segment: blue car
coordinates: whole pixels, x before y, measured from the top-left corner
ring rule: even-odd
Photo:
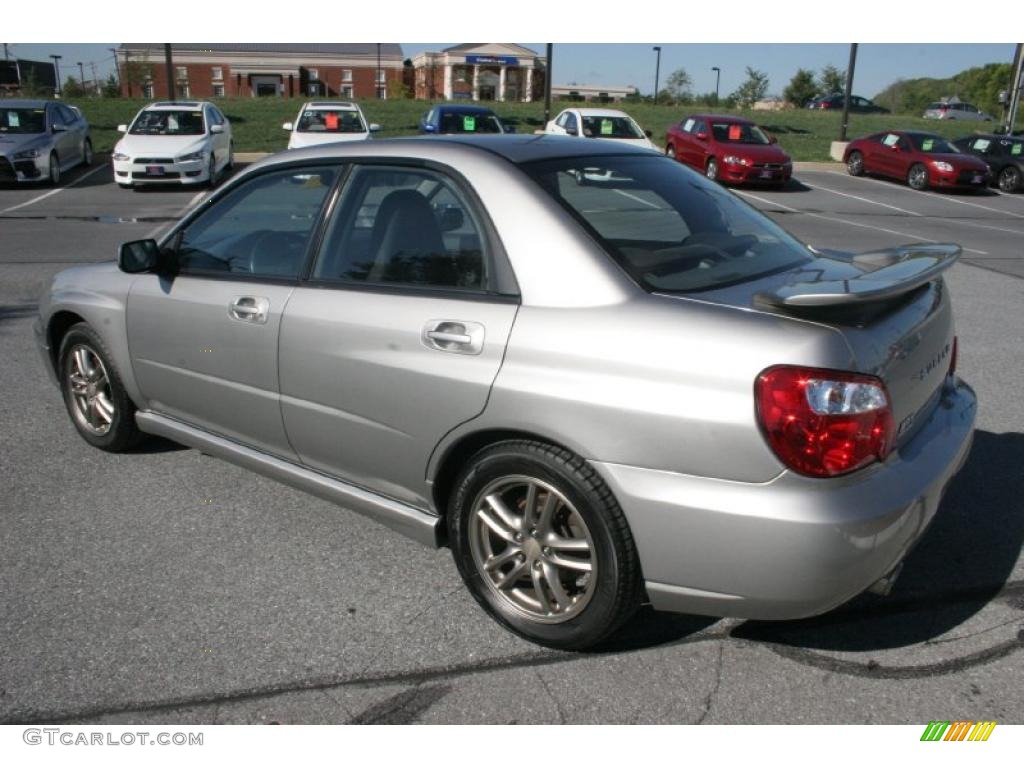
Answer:
[[[440,104],[434,106],[423,115],[419,123],[420,132],[424,134],[492,134],[513,133],[514,129],[503,124],[494,112],[488,108],[470,105],[456,104]]]

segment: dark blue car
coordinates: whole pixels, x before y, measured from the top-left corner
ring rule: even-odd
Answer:
[[[420,121],[420,132],[426,134],[490,134],[513,133],[514,129],[504,125],[491,109],[483,107],[460,104],[440,104],[434,106],[424,114]]]

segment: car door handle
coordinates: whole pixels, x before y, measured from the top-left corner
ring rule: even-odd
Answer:
[[[421,339],[426,347],[440,351],[460,354],[477,355],[483,351],[485,335],[484,325],[473,321],[451,320],[431,320],[424,326]]]
[[[269,314],[270,300],[264,297],[238,296],[232,299],[228,307],[229,317],[235,320],[260,324],[266,324]]]

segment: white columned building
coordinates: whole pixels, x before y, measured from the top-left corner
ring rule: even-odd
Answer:
[[[415,71],[415,98],[422,99],[481,101],[531,101],[535,81],[534,70],[545,68],[545,59],[533,50],[513,43],[476,43],[456,45],[438,52],[423,52],[412,58]]]

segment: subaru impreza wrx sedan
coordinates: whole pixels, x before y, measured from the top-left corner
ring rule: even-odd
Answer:
[[[957,246],[923,244],[854,255],[806,247],[738,197],[673,160],[643,149],[550,136],[396,139],[295,150],[254,164],[186,216],[165,238],[123,244],[117,263],[81,266],[59,273],[41,301],[35,332],[44,363],[59,385],[72,423],[84,440],[105,451],[126,451],[146,434],[164,436],[338,503],[429,545],[450,547],[463,580],[480,605],[504,626],[535,642],[559,648],[587,648],[609,637],[646,601],[659,610],[762,619],[791,619],[825,612],[866,590],[889,587],[909,550],[925,531],[969,450],[976,410],[975,394],[956,374],[956,340],[949,292],[942,274],[960,254]]]

